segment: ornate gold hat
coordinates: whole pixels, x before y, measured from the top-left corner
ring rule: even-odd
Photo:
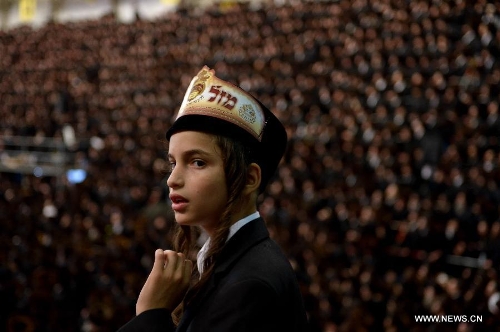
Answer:
[[[261,192],[274,173],[285,151],[287,140],[285,128],[272,112],[253,96],[239,87],[216,77],[214,70],[204,66],[192,80],[187,90],[173,125],[166,133],[167,140],[177,132],[187,130],[201,131],[219,135],[224,135],[243,142],[252,152],[262,171]]]

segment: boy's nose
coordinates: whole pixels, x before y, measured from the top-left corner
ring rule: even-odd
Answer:
[[[182,180],[178,168],[174,168],[170,174],[167,179],[167,186],[171,188],[174,188],[178,187],[182,184]]]

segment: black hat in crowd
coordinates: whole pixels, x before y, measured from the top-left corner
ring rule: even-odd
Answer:
[[[239,87],[216,77],[214,70],[204,66],[202,70],[192,79],[176,118],[171,128],[167,131],[166,136],[168,140],[176,132],[187,130],[200,131],[225,136],[242,141],[250,151],[255,162],[260,166],[262,175],[261,184],[259,190],[263,191],[274,174],[285,151],[287,140],[287,135],[284,127],[272,112],[253,96]]]

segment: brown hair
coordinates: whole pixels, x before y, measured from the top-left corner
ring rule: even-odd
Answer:
[[[205,257],[203,267],[203,271],[198,280],[196,280],[186,295],[182,303],[176,308],[172,314],[175,323],[177,324],[180,320],[184,306],[196,298],[200,291],[207,282],[214,269],[216,259],[222,250],[226,241],[231,223],[233,213],[238,206],[242,198],[241,194],[245,186],[248,172],[248,167],[253,160],[251,151],[245,147],[243,143],[224,136],[214,135],[215,142],[220,149],[224,168],[228,197],[226,207],[222,214],[217,228],[210,240],[210,246]],[[175,250],[182,252],[188,257],[196,244],[196,239],[198,234],[197,230],[190,226],[179,226],[177,223],[177,231],[174,240],[174,246]]]

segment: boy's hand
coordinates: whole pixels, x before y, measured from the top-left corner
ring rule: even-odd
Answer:
[[[170,311],[176,308],[183,298],[188,289],[191,277],[193,265],[191,261],[186,259],[182,253],[178,253],[174,251],[157,249],[155,252],[155,260],[151,271],[139,295],[136,305],[136,316],[147,310],[161,308],[165,308]]]

